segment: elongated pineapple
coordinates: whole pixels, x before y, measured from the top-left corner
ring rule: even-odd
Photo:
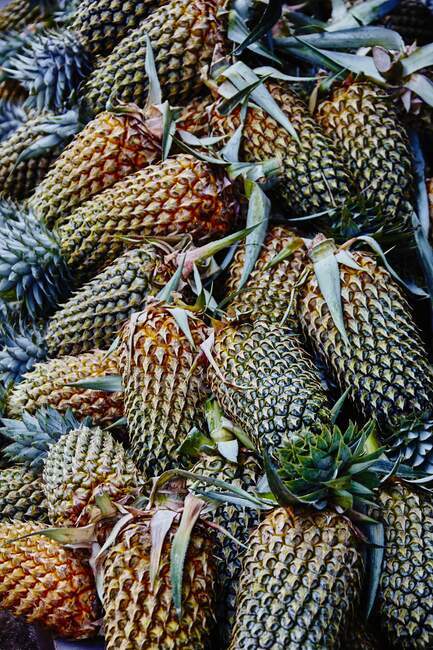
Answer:
[[[209,367],[208,376],[212,390],[225,413],[251,436],[260,449],[273,452],[304,427],[310,427],[314,431],[330,421],[330,413],[327,398],[320,383],[320,378],[309,356],[304,350],[298,336],[289,329],[262,318],[254,322],[237,322],[222,324],[215,334],[215,345],[212,353],[217,369],[213,365]]]
[[[170,267],[164,263],[160,251],[151,245],[146,246],[127,252],[75,293],[73,297],[49,320],[45,338],[50,356],[66,355],[70,354],[77,355],[97,348],[108,349],[125,321],[135,312],[143,308],[147,296],[157,294],[168,281],[172,274]]]
[[[79,205],[92,196],[113,185],[119,180],[141,168],[158,160],[161,154],[161,123],[157,116],[148,116],[136,106],[129,105],[101,113],[80,132],[58,158],[43,181],[38,186],[29,203],[36,215],[47,223],[50,227],[62,220]]]
[[[38,623],[49,629],[56,636],[77,639],[95,636],[98,630],[97,598],[92,573],[87,563],[75,552],[41,535],[17,539],[44,529],[44,523],[11,521],[7,523],[0,523],[0,607],[18,617],[22,617],[29,623]]]
[[[123,252],[134,245],[133,241],[153,236],[164,236],[188,233],[197,241],[227,233],[236,218],[238,203],[233,187],[223,172],[187,155],[180,154],[157,165],[152,165],[129,176],[85,203],[71,214],[66,223],[59,228],[62,252],[70,268],[81,274],[93,273],[113,260]]]
[[[13,519],[21,521],[31,520],[48,521],[47,504],[42,482],[40,477],[31,471],[24,465],[17,465],[0,470],[0,521]]]
[[[386,270],[369,254],[357,251],[351,253],[355,269],[343,262],[339,265],[340,290],[344,323],[348,344],[344,341],[342,332],[337,327],[320,288],[313,264],[322,263],[336,255],[337,249],[332,240],[322,240],[319,236],[310,253],[311,261],[309,278],[300,289],[298,305],[299,314],[306,336],[342,390],[349,389],[349,397],[360,414],[365,417],[375,417],[380,424],[381,434],[389,443],[398,445],[407,462],[426,470],[432,466],[430,422],[433,387],[432,369],[409,307],[399,286]]]
[[[69,409],[77,416],[83,418],[87,416],[91,417],[93,422],[102,425],[112,424],[123,416],[123,394],[82,389],[70,385],[84,379],[105,375],[114,374],[118,372],[115,354],[108,356],[106,352],[98,350],[76,356],[64,356],[36,364],[33,370],[25,375],[22,382],[16,385],[8,395],[7,404],[7,412],[10,417],[20,417],[25,412],[33,414],[41,408],[50,406],[63,413]]]
[[[210,65],[215,47],[222,42],[222,28],[216,15],[223,4],[215,0],[198,0],[192,4],[189,0],[171,0],[154,11],[116,47],[107,58],[101,60],[82,88],[83,101],[88,111],[94,115],[105,109],[108,100],[113,99],[125,102],[133,102],[143,107],[146,101],[148,89],[148,80],[143,68],[148,38],[152,47],[158,76],[163,94],[163,99],[168,99],[172,105],[177,105],[189,99],[201,86],[200,72],[203,66]]]
[[[130,435],[132,456],[148,478],[158,475],[165,470],[176,466],[179,462],[177,449],[193,425],[201,426],[204,418],[204,402],[207,396],[205,360],[199,347],[209,335],[208,329],[202,320],[185,310],[155,301],[150,303],[143,311],[133,315],[123,328],[120,337],[121,342],[119,362],[124,387],[125,409]],[[188,338],[179,323],[187,319],[190,334]]]

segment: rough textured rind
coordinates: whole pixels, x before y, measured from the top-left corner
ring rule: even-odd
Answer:
[[[407,45],[412,45],[415,41],[418,46],[425,45],[432,42],[433,26],[433,7],[427,7],[421,0],[402,0],[393,10],[389,15],[384,18],[382,22],[387,28],[397,32],[401,35]]]
[[[97,428],[82,428],[64,435],[50,449],[44,464],[43,477],[48,504],[49,521],[56,526],[87,525],[91,507],[95,505],[95,496],[102,494],[109,494],[114,501],[138,496],[140,481],[139,474],[133,462],[127,455],[123,447],[109,433]]]
[[[82,418],[90,416],[95,424],[106,425],[112,424],[123,416],[123,394],[81,389],[68,385],[86,379],[111,374],[118,374],[117,362],[114,355],[107,356],[106,352],[98,350],[76,356],[65,356],[42,363],[37,364],[32,371],[26,374],[21,382],[14,387],[8,397],[7,404],[7,414],[12,417],[20,417],[24,411],[34,414],[40,408],[50,406],[61,412],[71,409],[76,416]]]
[[[100,114],[79,133],[58,158],[43,181],[39,184],[30,200],[29,205],[39,217],[45,221],[50,228],[64,220],[68,214],[92,196],[115,184],[119,180],[143,167],[158,160],[161,154],[160,129],[157,118],[153,124],[138,108],[130,106],[125,108],[125,112],[105,112]]]
[[[121,332],[121,343],[119,365],[123,378],[126,417],[131,438],[131,455],[148,478],[159,475],[164,471],[179,465],[177,449],[193,426],[204,426],[203,417],[204,402],[209,392],[205,383],[205,360],[198,346],[208,338],[208,329],[202,321],[191,315],[187,322],[195,345],[193,349],[170,311],[158,303],[154,303],[129,320]]]
[[[295,285],[308,260],[306,247],[302,245],[290,256],[267,270],[263,269],[277,255],[296,240],[298,236],[292,230],[278,226],[270,228],[266,237],[259,257],[246,283],[240,292],[226,308],[227,314],[231,317],[239,316],[247,313],[252,321],[262,317],[279,324],[285,316],[285,322],[296,329],[298,325],[298,318],[294,312],[295,302],[294,297]],[[241,244],[230,267],[226,285],[227,296],[238,289],[243,270],[245,258],[245,246]]]
[[[214,100],[211,94],[208,94],[204,96],[192,99],[182,110],[176,125],[179,130],[183,130],[188,132],[199,138],[205,137],[209,135],[209,112]]]
[[[152,165],[131,175],[79,207],[59,229],[61,249],[70,268],[77,272],[87,274],[94,272],[114,259],[127,249],[135,245],[130,239],[138,241],[150,236],[164,236],[188,233],[197,241],[226,234],[235,220],[237,213],[237,203],[232,184],[221,170],[211,168],[205,163],[186,155],[178,155],[158,165]]]
[[[103,564],[104,576],[105,638],[106,650],[159,650],[166,648],[173,650],[197,650],[205,647],[214,621],[213,607],[216,571],[213,558],[213,542],[201,525],[194,526],[186,556],[183,574],[182,617],[178,617],[173,604],[170,577],[170,550],[176,527],[172,526],[163,544],[159,568],[152,591],[149,574],[151,544],[150,520],[143,519],[132,523],[122,531],[116,542],[108,551]]]
[[[0,9],[0,31],[16,30],[19,31],[32,23],[39,22],[43,17],[41,6],[42,3],[37,0],[12,0]]]
[[[330,512],[312,513],[301,512],[293,516],[289,511],[279,507],[266,517],[250,537],[247,553],[244,557],[237,604],[237,617],[229,650],[315,650],[319,648],[333,649],[341,647],[341,637],[356,613],[360,594],[363,570],[361,556],[356,547],[350,525],[346,519]]]
[[[156,64],[156,69],[163,94],[163,99],[169,100],[171,105],[179,105],[186,101],[197,92],[202,84],[200,72],[203,67],[211,63],[215,46],[220,42],[219,26],[216,16],[218,5],[217,0],[172,0],[156,10],[123,40],[106,59],[102,59],[88,79],[82,90],[85,106],[94,114],[105,110],[108,99],[133,102],[144,108],[148,92],[148,79],[143,66],[146,53],[146,39],[149,37]]]
[[[344,152],[346,163],[357,184],[358,191],[369,204],[376,206],[381,210],[377,226],[395,227],[399,231],[410,226],[411,210],[410,204],[413,198],[413,175],[409,141],[403,125],[399,121],[393,98],[380,88],[368,83],[351,83],[336,89],[330,99],[319,105],[317,112],[317,119],[327,134],[339,144]]]
[[[261,319],[252,324],[248,322],[236,322],[223,325],[216,335],[212,354],[220,373],[210,366],[208,373],[211,388],[225,413],[250,435],[261,448],[270,451],[276,450],[302,428],[307,427],[314,431],[320,430],[321,425],[329,423],[330,413],[326,396],[320,383],[320,378],[309,356],[302,348],[299,337],[288,329]]]
[[[76,553],[41,535],[10,541],[22,536],[44,529],[44,524],[33,522],[23,522],[0,523],[0,607],[17,616],[22,616],[28,623],[39,623],[50,629],[57,636],[78,639],[94,636],[97,631],[96,593],[92,573],[87,564],[80,560]]]
[[[228,646],[232,628],[234,623],[236,610],[236,597],[241,568],[241,558],[245,550],[223,533],[217,533],[218,546],[217,559],[217,568],[218,582],[216,616],[217,620],[217,627],[215,633],[223,649]],[[254,489],[261,473],[258,463],[251,455],[241,454],[237,464],[229,462],[221,456],[205,456],[196,463],[191,471],[199,475],[220,479],[248,491]],[[210,516],[211,521],[221,526],[242,544],[246,544],[249,536],[254,527],[258,524],[259,518],[258,511],[253,508],[244,508],[228,504],[223,504],[214,512]]]
[[[271,117],[261,109],[249,108],[242,133],[241,160],[256,162],[277,158],[282,162],[282,171],[278,190],[285,203],[288,216],[306,216],[345,204],[351,198],[351,179],[347,172],[342,153],[337,146],[314,120],[304,102],[283,83],[269,82],[266,85],[272,96],[291,122],[299,137],[298,142],[281,126]],[[211,126],[215,135],[231,135],[240,124],[239,114],[241,110],[237,109],[227,116],[221,116],[215,108],[211,114]],[[324,219],[327,223],[332,216],[327,214]]]
[[[0,520],[9,519],[13,519],[21,521],[31,520],[48,521],[47,505],[41,479],[24,466],[14,466],[0,470]]]
[[[384,559],[378,595],[378,604],[381,624],[393,647],[409,650],[427,650],[433,646],[433,506],[430,495],[418,493],[409,487],[398,483],[394,483],[381,490],[378,499],[385,532],[385,544]]]
[[[46,341],[50,356],[54,357],[69,354],[77,355],[95,348],[109,349],[124,323],[131,314],[142,309],[148,296],[157,293],[169,280],[173,273],[172,269],[162,263],[161,256],[153,246],[146,246],[126,253],[120,257],[91,281],[85,285],[49,320],[46,335]]]

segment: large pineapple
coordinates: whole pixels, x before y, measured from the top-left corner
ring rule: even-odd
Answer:
[[[235,220],[238,204],[232,185],[221,169],[215,169],[191,156],[181,154],[156,165],[152,165],[129,176],[85,203],[70,215],[66,223],[58,229],[62,252],[70,268],[79,274],[91,274],[114,259],[138,240],[148,237],[173,235],[189,233],[195,241],[215,237],[228,231]]]
[[[126,36],[107,58],[100,60],[94,71],[90,75],[82,90],[84,104],[90,113],[95,114],[105,110],[108,101],[112,99],[127,102],[133,102],[144,108],[148,91],[148,79],[143,67],[148,40],[152,47],[156,65],[156,69],[163,93],[163,99],[168,99],[173,106],[182,103],[195,94],[202,84],[200,72],[203,67],[211,63],[215,47],[221,43],[222,31],[217,14],[223,4],[216,0],[198,0],[192,4],[189,0],[171,0],[154,11],[135,29]]]
[[[254,322],[236,322],[222,324],[216,331],[214,348],[212,353],[216,366],[210,365],[208,375],[212,390],[225,413],[237,424],[246,431],[261,449],[273,452],[305,427],[310,427],[314,431],[331,420],[327,397],[320,383],[320,378],[308,354],[304,351],[299,337],[289,329],[262,318]]]
[[[382,89],[367,82],[349,82],[335,89],[330,99],[321,103],[317,111],[317,118],[324,130],[343,150],[348,167],[364,200],[378,209],[378,220],[376,226],[383,226],[400,232],[411,227],[411,222],[414,180],[412,170],[412,162],[408,138],[403,126],[399,121],[392,96]]]
[[[295,233],[284,227],[275,226],[270,228],[257,261],[245,285],[239,290],[245,259],[245,245],[240,246],[229,269],[229,273],[226,285],[226,290],[229,295],[237,293],[226,309],[228,315],[236,317],[247,313],[252,320],[263,317],[276,322],[281,322],[285,317],[296,330],[298,320],[294,312],[295,303],[294,298],[295,286],[308,259],[306,247],[303,242]],[[293,246],[293,252],[285,259],[272,266],[267,267],[277,255],[289,246]]]
[[[75,356],[64,356],[36,364],[32,371],[26,374],[21,382],[12,389],[7,398],[7,412],[10,417],[20,417],[25,412],[33,414],[41,408],[50,406],[63,413],[69,409],[77,416],[82,418],[86,416],[91,417],[93,422],[102,426],[114,423],[123,416],[123,395],[119,393],[109,393],[104,391],[88,390],[70,385],[85,379],[118,373],[116,358],[114,354],[108,356],[106,352],[98,350]]]
[[[168,281],[172,273],[170,267],[164,263],[160,251],[150,244],[126,253],[109,266],[91,281],[85,285],[49,320],[45,338],[50,356],[66,355],[71,354],[77,355],[97,348],[108,349],[125,321],[135,312],[143,308],[148,295],[156,295]]]
[[[314,267],[325,264],[338,252],[333,240],[322,240],[319,236],[310,253],[311,261],[308,279],[300,289],[298,305],[299,313],[306,336],[344,392],[347,388],[350,400],[362,416],[377,418],[383,436],[392,444],[398,444],[407,462],[428,471],[432,466],[430,422],[433,391],[433,374],[426,352],[408,305],[399,286],[386,270],[369,254],[357,251],[351,253],[353,262],[342,260],[339,266],[339,280],[344,326],[347,338],[345,343],[343,330],[337,326],[320,286]],[[412,419],[412,427],[407,419]]]
[[[131,454],[148,478],[158,475],[165,470],[176,466],[179,461],[177,449],[193,425],[202,425],[204,416],[204,402],[207,396],[205,359],[199,347],[209,335],[208,329],[201,319],[179,307],[172,307],[156,301],[150,303],[143,311],[133,315],[122,329],[120,338],[121,344],[119,361],[124,387],[125,409],[131,441]],[[190,335],[181,325],[186,320]]]
[[[42,523],[13,521],[9,523],[0,523],[0,607],[18,617],[21,617],[29,623],[37,623],[49,629],[54,635],[68,638],[79,639],[94,636],[98,629],[97,595],[91,570],[87,563],[75,552],[41,535],[21,538],[45,529]]]
[[[24,465],[17,465],[0,470],[0,520],[11,519],[22,521],[30,520],[47,521],[48,517],[47,508],[47,503],[41,478]]]
[[[46,222],[50,227],[62,220],[79,205],[92,196],[113,185],[119,180],[141,168],[158,160],[161,154],[161,120],[156,116],[148,116],[136,106],[129,105],[101,113],[80,132],[58,158],[45,178],[37,187],[29,203],[35,214]]]

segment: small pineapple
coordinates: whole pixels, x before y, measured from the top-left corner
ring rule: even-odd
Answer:
[[[148,237],[188,234],[199,241],[227,233],[236,219],[238,203],[232,184],[220,169],[215,169],[189,155],[180,154],[157,165],[152,165],[125,178],[78,208],[58,230],[62,252],[70,269],[81,274],[91,274],[112,261],[128,248],[133,246],[134,239],[139,240]]]
[[[180,308],[153,301],[141,312],[134,314],[121,330],[119,364],[123,380],[124,389],[125,409],[131,441],[131,455],[148,478],[158,475],[167,469],[175,467],[178,462],[177,449],[193,425],[202,426],[204,419],[204,403],[207,396],[205,361],[200,346],[208,337],[208,329],[198,317]],[[181,324],[186,319],[189,335]]]
[[[57,636],[75,639],[89,638],[96,635],[98,626],[97,596],[92,573],[87,563],[74,551],[64,548],[60,544],[41,535],[32,535],[46,528],[42,523],[13,521],[9,523],[0,523],[0,607],[16,616],[21,617],[29,623],[39,623]],[[19,539],[28,535],[34,536]]]
[[[14,519],[18,521],[37,520],[41,522],[48,521],[47,503],[41,477],[31,471],[24,465],[17,465],[0,470],[0,520],[8,519],[6,520]]]
[[[50,406],[63,413],[69,409],[78,417],[91,417],[93,422],[102,426],[106,426],[119,420],[124,414],[123,395],[119,393],[109,393],[104,391],[88,390],[70,385],[85,379],[113,374],[118,372],[115,354],[108,356],[106,352],[98,350],[75,356],[64,356],[36,364],[31,372],[27,373],[21,382],[10,391],[7,401],[7,412],[10,417],[21,417],[24,412],[34,414],[41,408]]]
[[[65,219],[67,215],[89,198],[112,186],[118,181],[141,168],[157,161],[161,155],[161,120],[156,117],[148,116],[135,105],[127,105],[101,113],[80,132],[57,159],[45,178],[37,187],[29,202],[30,206],[38,217],[52,227]]]

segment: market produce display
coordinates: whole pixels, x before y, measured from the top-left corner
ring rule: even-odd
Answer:
[[[110,650],[427,650],[433,649],[433,3],[429,0],[169,0],[12,0],[0,3],[0,614],[0,650],[39,650],[38,633],[80,644],[89,639]]]

